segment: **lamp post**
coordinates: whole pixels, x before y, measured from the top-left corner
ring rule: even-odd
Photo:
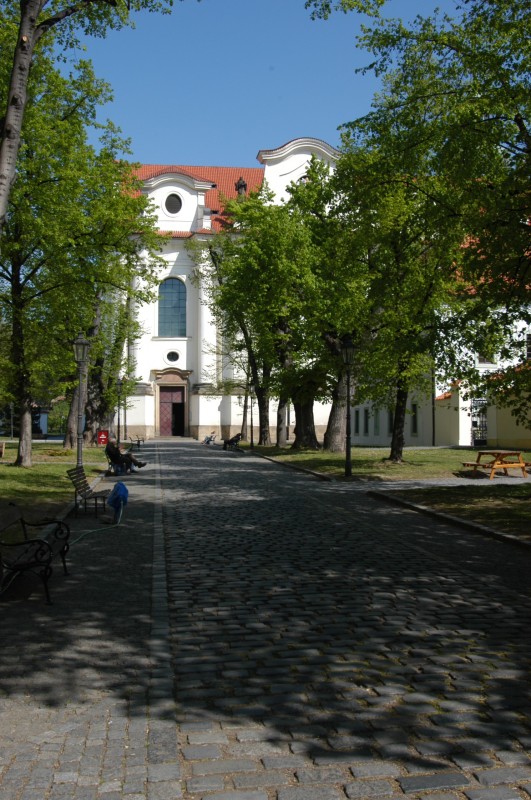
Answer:
[[[83,455],[82,451],[83,443],[83,374],[88,358],[89,343],[80,332],[77,338],[73,343],[75,360],[78,367],[78,409],[77,432],[77,467],[83,467]]]
[[[253,394],[254,388],[253,383],[249,384],[250,406],[250,450],[254,449],[254,439],[253,418]]]
[[[354,346],[350,334],[346,334],[342,337],[341,346],[341,353],[346,370],[347,383],[346,402],[347,400],[346,415],[346,442],[345,477],[351,477],[352,473],[351,452],[351,418],[350,395],[350,384],[351,368],[353,363],[354,353]]]
[[[120,420],[121,400],[123,384],[123,380],[120,376],[117,380],[117,386],[118,406],[118,410],[117,433],[117,442],[118,448],[120,445]]]

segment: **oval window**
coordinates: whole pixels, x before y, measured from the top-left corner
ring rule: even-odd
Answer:
[[[173,193],[169,195],[166,199],[165,206],[167,212],[173,215],[179,213],[182,207],[182,201],[179,195]]]
[[[179,354],[175,351],[172,351],[168,352],[166,357],[168,362],[176,362],[179,358]]]

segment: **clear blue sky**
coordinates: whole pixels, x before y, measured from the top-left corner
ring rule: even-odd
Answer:
[[[101,116],[112,120],[132,142],[133,160],[144,163],[222,166],[259,166],[255,156],[260,149],[273,149],[298,136],[321,138],[336,147],[339,143],[338,126],[368,112],[377,83],[372,75],[356,75],[355,70],[369,61],[369,55],[357,49],[355,39],[361,19],[355,14],[334,13],[327,21],[312,21],[303,0],[185,0],[175,3],[171,16],[142,13],[136,17],[136,29],[113,33],[105,40],[87,39],[87,56],[93,60],[97,75],[112,84],[115,100],[103,109]],[[427,14],[437,4],[450,9],[452,0],[393,0],[389,13],[408,21],[418,13]]]

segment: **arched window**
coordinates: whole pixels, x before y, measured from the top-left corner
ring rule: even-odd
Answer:
[[[158,337],[186,337],[186,288],[184,284],[181,280],[174,278],[165,279],[159,286],[158,313]]]

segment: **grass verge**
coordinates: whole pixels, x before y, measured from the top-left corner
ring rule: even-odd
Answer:
[[[32,454],[33,467],[27,468],[14,467],[17,450],[17,442],[7,442],[4,458],[0,462],[0,499],[3,504],[14,502],[25,511],[34,509],[38,510],[39,515],[49,515],[63,508],[74,499],[73,485],[66,474],[66,470],[76,466],[76,450],[64,450],[60,444],[39,443],[33,445]],[[89,480],[107,471],[107,462],[103,451],[95,447],[84,450],[83,456],[85,471]]]

